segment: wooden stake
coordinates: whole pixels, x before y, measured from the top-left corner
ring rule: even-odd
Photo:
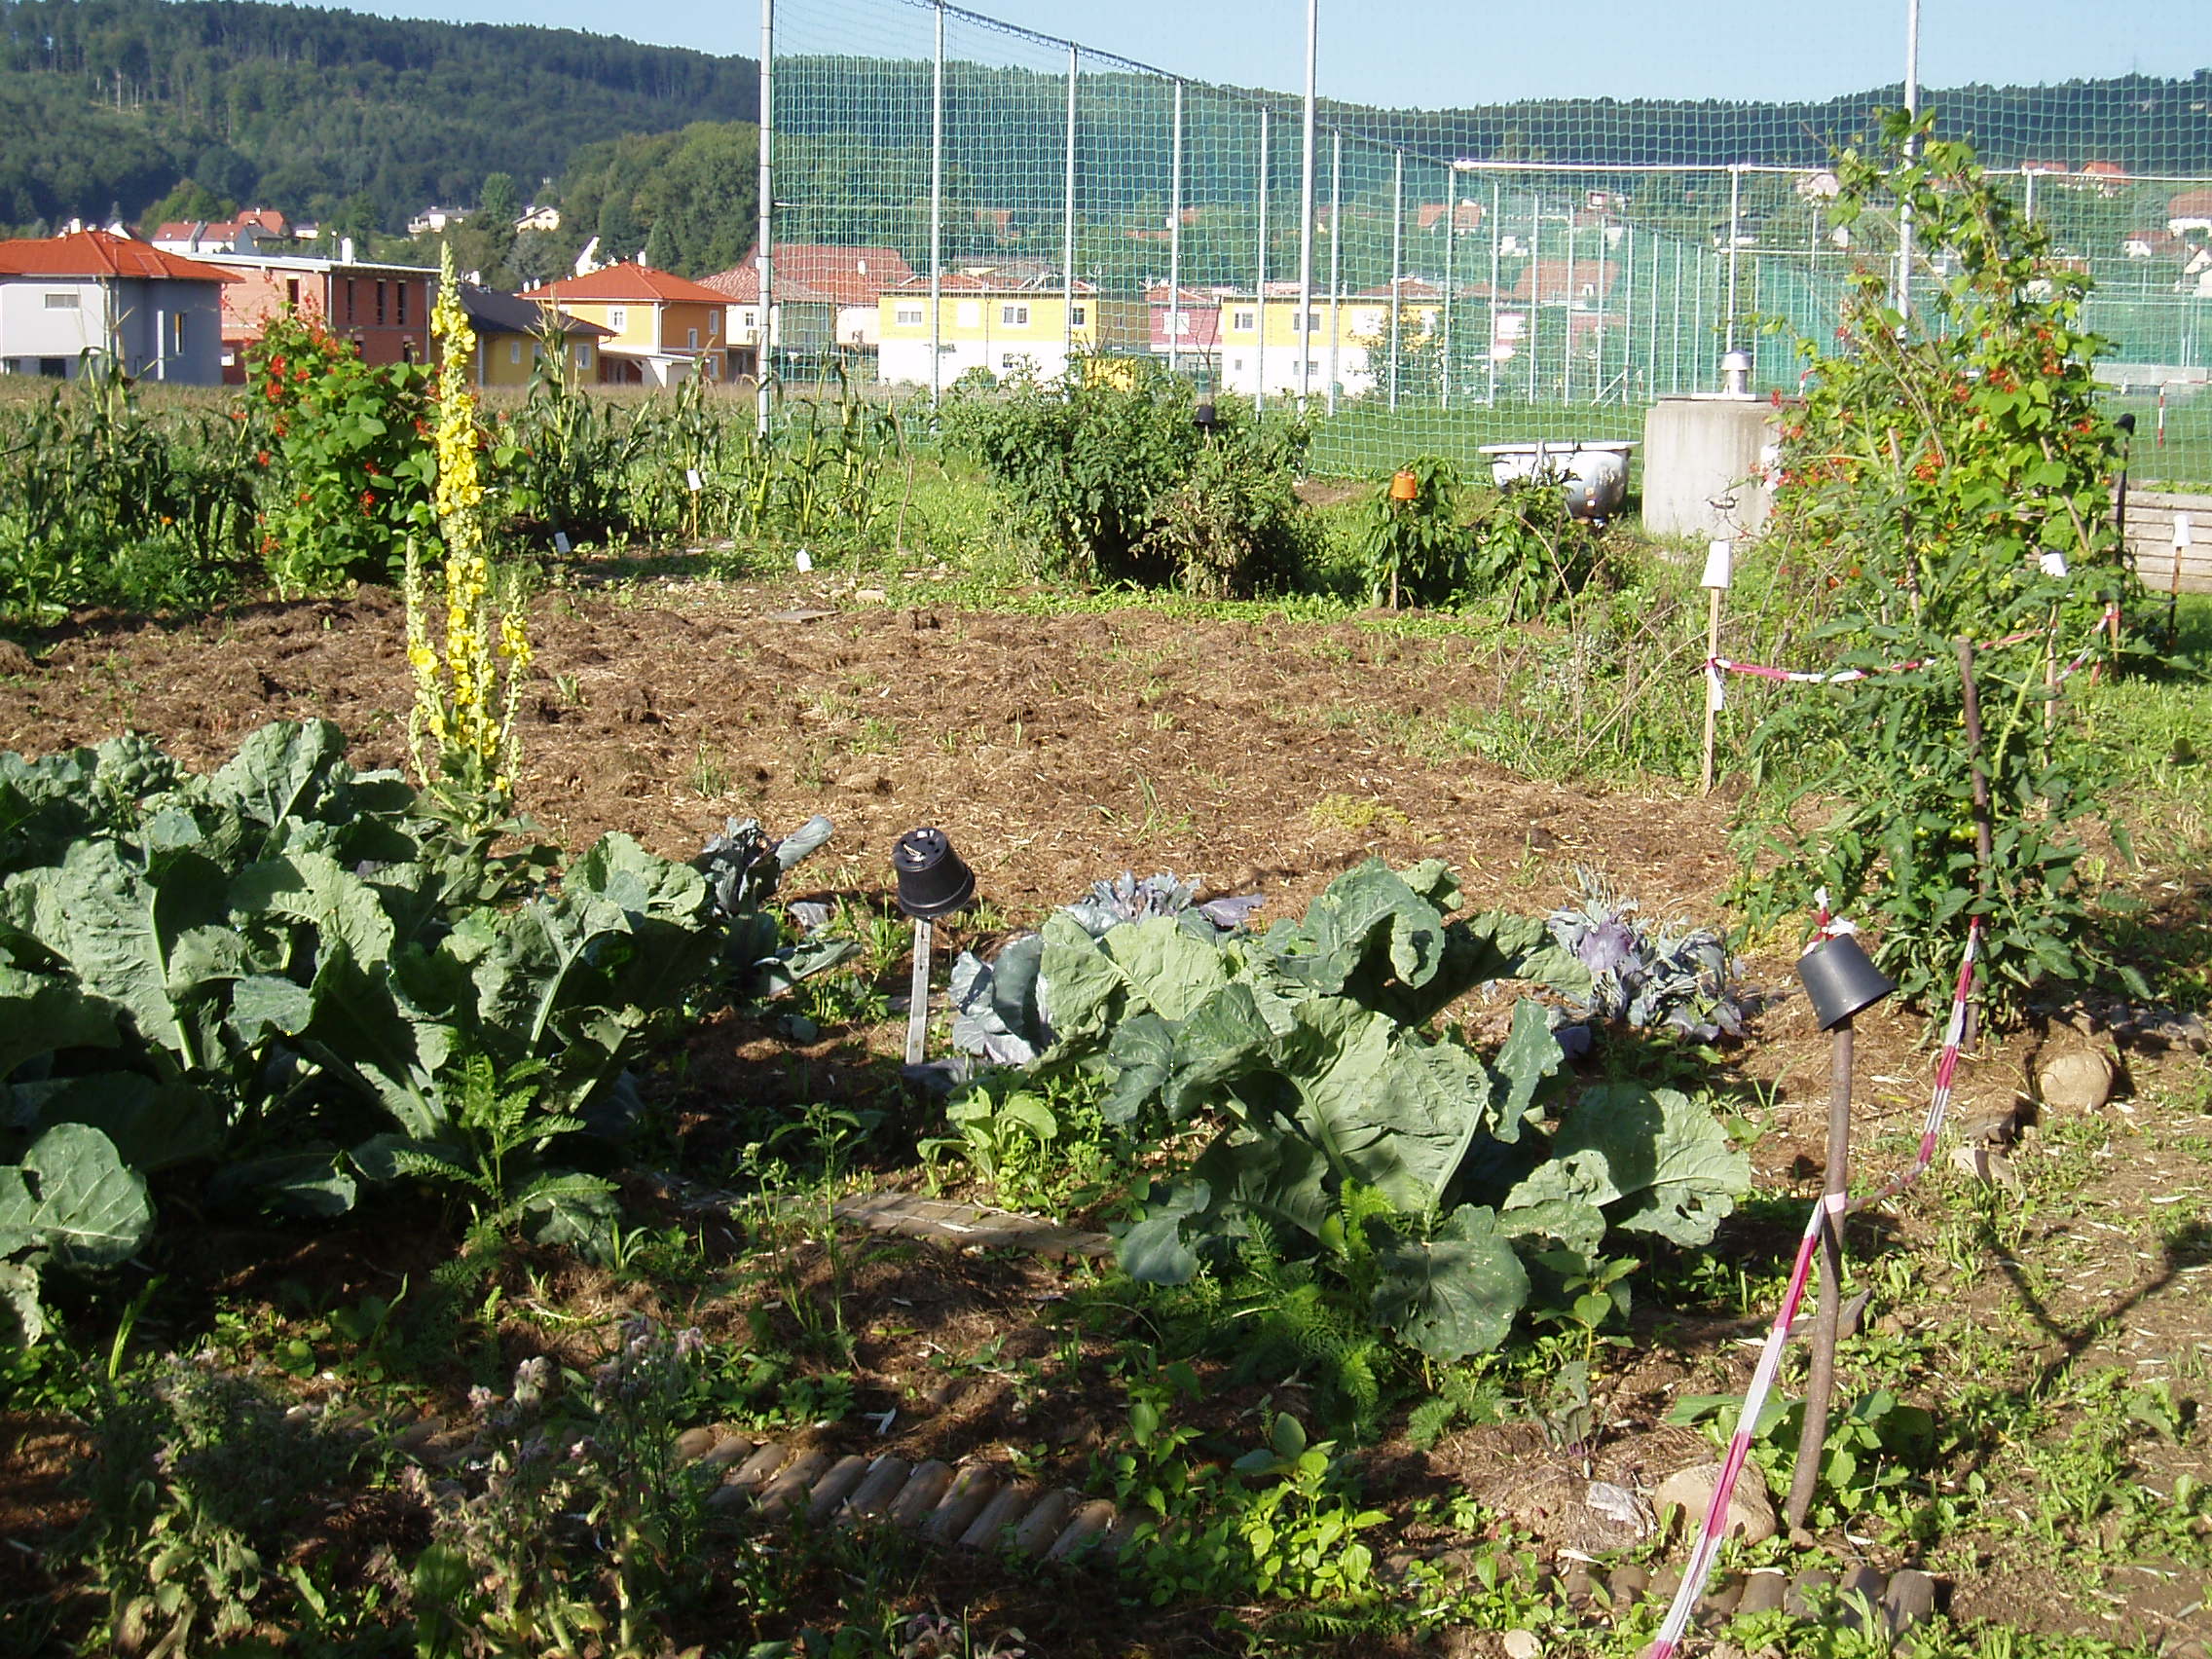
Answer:
[[[934,930],[932,920],[917,917],[913,923],[912,962],[909,998],[909,1010],[903,1063],[918,1066],[924,1059],[929,1013],[931,967]]]

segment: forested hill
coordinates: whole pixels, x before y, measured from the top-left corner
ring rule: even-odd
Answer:
[[[671,131],[693,122],[756,119],[757,63],[562,29],[390,19],[327,9],[216,0],[0,0],[0,226],[106,214],[113,205],[134,217],[188,176],[221,197],[332,216],[348,200],[389,229],[429,202],[472,203],[488,173],[511,173],[527,196],[539,178],[559,176],[576,148],[626,134]]]

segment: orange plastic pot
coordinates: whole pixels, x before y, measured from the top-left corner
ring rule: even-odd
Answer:
[[[1419,482],[1417,474],[1410,470],[1399,470],[1393,476],[1390,483],[1389,498],[1394,501],[1410,501],[1418,498]]]

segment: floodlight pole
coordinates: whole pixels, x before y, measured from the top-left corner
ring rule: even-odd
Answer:
[[[773,103],[774,0],[760,0],[760,56],[758,72],[757,269],[759,313],[755,374],[756,434],[765,439],[771,425],[769,372],[773,343],[773,264],[774,126]]]
[[[1316,86],[1318,0],[1308,0],[1301,166],[1301,210],[1299,310],[1293,332],[1298,346],[1298,385],[1302,400],[1310,394],[1309,379],[1315,202]]]
[[[1911,312],[1912,268],[1914,244],[1914,223],[1910,199],[1900,203],[1899,226],[1899,268],[1896,289],[1897,309],[1900,316],[1909,318]],[[1917,119],[1920,104],[1919,84],[1920,0],[1907,0],[1907,35],[1903,89],[1904,111],[1909,121]],[[1905,157],[1908,165],[1917,154],[1917,138],[1907,135]]]

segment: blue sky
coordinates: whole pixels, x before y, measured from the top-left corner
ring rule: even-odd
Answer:
[[[1899,80],[1903,54],[1905,0],[1817,6],[1748,0],[1585,0],[1543,6],[1442,0],[1321,0],[1321,92],[1360,102],[1429,107],[1528,96],[1640,95],[1786,97],[1849,92]],[[2131,72],[2180,77],[2212,65],[2212,0],[1923,0],[1922,66],[1924,84],[2055,82]],[[1064,0],[971,0],[976,11],[1200,79],[1295,90],[1303,83],[1304,0],[1112,0],[1106,5],[1073,5]],[[757,50],[757,6],[751,0],[669,0],[626,10],[573,0],[406,0],[363,8],[390,15],[575,26],[655,43],[751,55]],[[779,0],[793,38],[920,34],[906,0]]]

